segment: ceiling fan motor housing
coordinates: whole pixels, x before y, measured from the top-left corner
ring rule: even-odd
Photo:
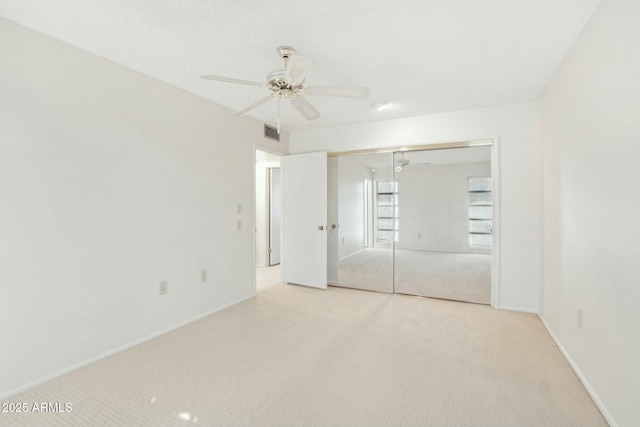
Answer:
[[[289,100],[294,98],[299,93],[304,91],[304,86],[303,82],[296,84],[292,84],[285,79],[285,70],[277,70],[267,74],[267,87],[273,92],[279,95],[282,99]]]

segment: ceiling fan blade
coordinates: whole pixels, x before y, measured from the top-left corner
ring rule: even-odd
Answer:
[[[306,99],[299,95],[291,100],[291,102],[298,111],[308,120],[313,120],[319,118],[321,115]]]
[[[246,108],[233,114],[233,116],[241,116],[245,114],[251,110],[267,102],[272,99],[275,95],[275,94],[271,93],[273,94],[268,95],[265,97],[260,99],[252,104]]]
[[[264,87],[266,86],[263,83],[247,81],[245,80],[231,78],[219,76],[211,75],[205,75],[203,76],[199,76],[203,79],[232,83],[248,85]]]
[[[335,96],[337,97],[360,98],[366,98],[369,94],[369,89],[366,87],[340,87],[318,86],[308,87],[306,92],[310,95]]]
[[[307,62],[305,58],[301,56],[293,56],[287,60],[287,66],[285,72],[285,78],[290,82],[297,83],[301,80],[303,75],[307,68]]]

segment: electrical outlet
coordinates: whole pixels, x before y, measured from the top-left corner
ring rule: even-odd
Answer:
[[[583,325],[583,311],[579,309],[577,311],[577,326],[582,329]]]
[[[203,283],[207,282],[207,270],[201,270],[201,283]]]
[[[159,286],[159,295],[163,295],[167,294],[168,290],[168,281],[164,280],[161,280]]]

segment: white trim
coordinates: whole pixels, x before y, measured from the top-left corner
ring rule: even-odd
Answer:
[[[287,155],[282,155],[280,158],[280,225],[280,283],[285,283],[285,256],[284,241],[285,237],[284,198],[284,182],[285,178],[284,165],[284,159]]]
[[[535,315],[539,315],[539,313],[535,310],[519,308],[520,307],[504,306],[495,306],[493,307],[502,310],[517,312],[535,314]]]
[[[618,425],[613,418],[584,375],[578,367],[552,330],[542,315],[538,315],[542,323],[553,340],[586,390],[600,411],[610,427],[618,427]]]
[[[286,244],[285,240],[286,236],[286,223],[287,219],[284,217],[286,216],[285,209],[285,192],[284,183],[286,180],[286,158],[289,155],[281,157],[280,171],[281,187],[281,226],[280,230],[281,236],[281,248],[280,271],[280,283],[286,283]]]
[[[500,308],[500,272],[500,250],[501,244],[500,240],[501,207],[500,201],[501,187],[500,164],[500,144],[499,137],[495,137],[491,146],[491,168],[492,190],[492,242],[491,289],[491,306],[495,308]]]
[[[256,202],[257,196],[256,173],[256,168],[258,145],[254,144],[252,155],[252,175],[253,193],[252,202],[253,216],[252,249],[253,247],[252,256],[253,280],[253,297],[257,296],[257,258],[256,254],[257,250],[257,206]]]
[[[538,143],[538,150],[539,148],[538,158],[540,179],[539,184],[539,225],[539,239],[538,278],[538,309],[541,314],[544,313],[544,284],[546,283],[545,278],[545,237],[546,233],[545,228],[546,224],[545,211],[545,166],[541,144]],[[540,142],[539,136],[537,141]]]
[[[278,150],[271,147],[260,145],[262,144],[254,144],[254,163],[255,161],[255,151],[260,151],[268,153],[277,156],[282,157],[287,155],[289,155],[284,152]]]
[[[0,401],[11,397],[46,382],[62,376],[71,372],[89,365],[129,349],[194,322],[215,313],[255,297],[250,295],[191,318],[178,323],[169,327],[128,343],[124,345],[100,354],[66,368],[62,369],[4,393],[0,395]]]

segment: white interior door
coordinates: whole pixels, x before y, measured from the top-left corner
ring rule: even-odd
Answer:
[[[269,266],[280,264],[280,248],[281,226],[281,206],[282,208],[281,197],[280,168],[269,168],[269,254]]]
[[[283,232],[282,253],[283,280],[288,283],[326,289],[327,283],[327,156],[324,152],[283,156],[281,165],[283,206],[282,219]]]

